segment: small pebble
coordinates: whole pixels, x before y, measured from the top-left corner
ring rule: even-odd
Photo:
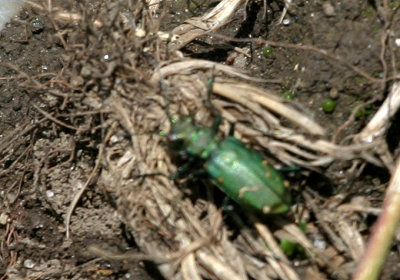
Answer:
[[[316,239],[315,239],[313,243],[314,247],[318,248],[323,250],[326,249],[326,242],[322,240]]]
[[[48,190],[46,191],[46,195],[49,199],[50,198],[54,197],[54,192],[50,190]]]
[[[29,259],[26,259],[24,262],[24,267],[30,269],[34,267],[35,265],[33,261]]]
[[[4,213],[1,213],[0,216],[0,224],[2,225],[6,225],[8,223],[9,219],[9,218],[8,214]]]
[[[333,6],[330,2],[325,2],[322,7],[323,9],[324,14],[329,17],[335,16],[336,15],[335,10]]]
[[[333,99],[337,99],[339,97],[339,93],[337,88],[333,87],[334,88],[331,88],[329,93],[329,97]]]
[[[33,19],[30,24],[31,26],[32,33],[37,34],[43,31],[44,29],[44,25],[42,21],[39,17],[37,17]]]

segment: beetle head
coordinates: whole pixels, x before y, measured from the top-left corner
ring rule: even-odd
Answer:
[[[185,116],[187,117],[182,117],[178,119],[172,120],[171,119],[172,126],[170,131],[167,136],[168,144],[169,148],[173,151],[177,152],[182,151],[186,149],[189,138],[190,138],[195,130],[195,127],[192,119],[193,118]]]

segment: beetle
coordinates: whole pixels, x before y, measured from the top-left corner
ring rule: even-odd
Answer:
[[[221,122],[221,116],[218,112],[211,126],[202,126],[196,125],[191,117],[183,116],[177,119],[172,119],[167,111],[171,121],[171,127],[167,137],[167,143],[171,152],[177,155],[187,163],[179,168],[175,178],[182,176],[192,167],[200,163],[204,171],[213,184],[218,187],[229,197],[245,208],[262,214],[278,214],[287,212],[290,208],[291,202],[291,197],[287,182],[283,178],[280,172],[271,165],[255,150],[247,148],[243,142],[233,136],[234,124],[231,126],[230,135],[224,139],[218,136],[218,129]],[[208,103],[216,111],[218,110],[212,105],[210,97],[212,90],[212,79],[208,88]]]

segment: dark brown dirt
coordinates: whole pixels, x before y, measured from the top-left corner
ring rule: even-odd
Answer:
[[[97,184],[95,175],[81,198],[71,218],[70,239],[66,239],[65,220],[69,205],[91,175],[105,134],[102,125],[107,122],[107,113],[94,112],[105,96],[111,94],[106,86],[115,83],[115,77],[96,78],[84,76],[85,64],[91,71],[105,72],[105,54],[122,57],[120,50],[108,49],[107,44],[100,40],[96,46],[95,38],[106,37],[111,34],[98,34],[83,23],[79,29],[67,24],[52,22],[46,12],[27,7],[0,34],[0,145],[1,151],[0,169],[0,279],[156,279],[160,277],[154,266],[139,261],[123,260],[109,261],[94,257],[87,251],[88,245],[97,245],[115,253],[140,251],[124,221],[116,210],[115,193],[110,186]],[[248,18],[243,22],[244,10],[240,11],[228,26],[216,34],[197,39],[181,50],[185,56],[232,63],[236,67],[247,70],[257,77],[280,81],[267,86],[280,94],[290,97],[295,106],[310,115],[328,130],[331,139],[336,134],[338,142],[359,131],[366,124],[383,100],[388,86],[377,83],[374,79],[392,76],[399,72],[400,50],[394,40],[400,37],[400,17],[397,12],[399,1],[390,1],[390,12],[396,12],[389,22],[382,14],[381,7],[376,7],[369,1],[299,1],[289,10],[285,23],[277,24],[283,7],[279,1],[268,1],[266,8],[261,1],[249,1],[247,12]],[[350,168],[350,163],[337,162],[322,172],[330,179],[324,182],[315,174],[307,179],[326,204],[338,193],[343,194],[348,202],[354,197],[363,197],[376,207],[380,207],[389,175],[386,170],[367,166],[360,177],[350,179],[337,176],[338,172]],[[200,15],[217,4],[213,0],[187,6],[186,1],[166,1],[161,29],[170,30],[195,14]],[[79,13],[85,10],[89,18],[104,10],[108,1],[92,0],[79,5],[71,1],[54,1],[52,6]],[[142,54],[136,77],[122,77],[134,82],[132,88],[147,88],[146,77],[155,70],[154,55]],[[398,242],[396,241],[381,279],[394,279],[400,275]],[[261,38],[282,44],[273,46],[269,56],[263,56],[265,45],[250,43],[249,38]],[[356,105],[371,103],[357,118],[342,130],[337,130],[348,120]],[[333,113],[325,113],[321,107],[322,101],[330,96],[338,103]],[[393,126],[389,141],[392,153],[398,154],[399,135]],[[366,239],[375,216],[367,215],[362,218],[363,234]],[[233,51],[234,46],[251,51],[251,58],[243,57]],[[63,124],[55,122],[42,112],[49,111]],[[381,40],[385,29],[391,31],[383,46]],[[299,43],[313,47],[306,50],[293,45]],[[236,38],[230,41],[222,40],[221,34]],[[125,139],[130,138],[122,129],[118,136]],[[329,57],[318,52],[323,49],[334,55]],[[350,263],[348,270],[349,277],[355,265]],[[66,32],[64,42],[59,38],[62,31]],[[385,51],[384,60],[379,57],[383,47]],[[79,131],[76,127],[87,127],[87,131]],[[327,271],[326,278],[334,278]],[[99,69],[93,70],[93,65],[98,65]]]

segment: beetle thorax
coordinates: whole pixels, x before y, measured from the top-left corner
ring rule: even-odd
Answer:
[[[210,154],[216,147],[218,142],[218,138],[216,134],[210,127],[202,126],[195,126],[192,119],[189,117],[183,117],[173,123],[170,131],[168,135],[168,140],[170,148],[176,152],[185,153],[189,154],[191,156],[199,157],[204,159],[208,158]]]

